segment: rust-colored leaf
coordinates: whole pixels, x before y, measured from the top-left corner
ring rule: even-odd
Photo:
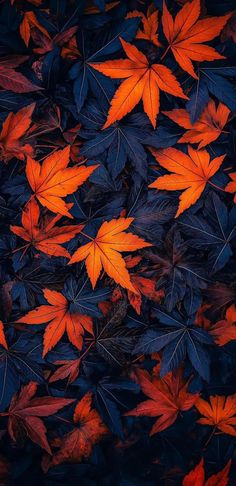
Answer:
[[[22,212],[22,227],[10,225],[11,231],[27,242],[24,249],[26,250],[32,246],[46,254],[54,256],[62,256],[70,259],[70,255],[66,249],[61,245],[69,241],[83,229],[83,225],[67,225],[59,227],[55,225],[62,217],[60,214],[54,217],[47,216],[43,219],[40,219],[40,210],[38,205],[34,198],[32,198],[25,207]]]

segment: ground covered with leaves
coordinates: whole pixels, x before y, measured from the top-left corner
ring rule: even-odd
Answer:
[[[236,23],[235,0],[152,0],[0,0],[0,219],[0,485],[164,486],[232,486],[236,484],[235,448],[236,426],[236,288],[235,280],[236,203]]]

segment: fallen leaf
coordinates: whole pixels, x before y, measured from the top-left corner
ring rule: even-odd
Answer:
[[[230,110],[223,103],[219,103],[218,107],[216,107],[216,103],[212,100],[210,100],[197,121],[193,125],[191,122],[189,113],[183,109],[175,109],[171,111],[162,111],[166,116],[183,128],[187,129],[187,131],[178,141],[178,143],[198,143],[198,149],[202,148],[214,141],[220,136],[227,121],[230,113]]]
[[[137,105],[142,98],[144,109],[155,129],[156,123],[156,118],[159,112],[159,104],[160,90],[181,98],[187,99],[187,97],[183,92],[179,83],[168,67],[160,64],[154,64],[150,65],[146,56],[132,44],[120,39],[123,48],[128,58],[102,62],[104,63],[89,63],[93,68],[106,75],[112,78],[125,79],[117,90],[112,100],[106,123],[104,124],[103,128],[107,128],[116,121],[121,119]]]
[[[14,395],[11,402],[8,412],[4,412],[0,413],[0,416],[8,416],[8,432],[11,438],[14,442],[18,442],[23,437],[21,436],[29,437],[32,441],[51,454],[51,449],[46,436],[46,428],[40,417],[47,417],[54,414],[64,407],[74,402],[74,399],[60,398],[48,396],[44,397],[34,397],[37,390],[37,384],[31,381],[30,383],[22,387],[20,392]]]
[[[150,5],[147,10],[147,15],[145,16],[142,12],[135,10],[127,14],[126,18],[128,18],[141,17],[142,21],[142,26],[143,27],[138,30],[136,35],[136,39],[141,39],[148,40],[154,44],[154,45],[159,46],[161,45],[158,40],[158,12],[155,7],[154,5]]]
[[[21,109],[16,113],[10,112],[7,116],[2,125],[2,129],[0,135],[0,147],[2,158],[6,163],[14,157],[15,157],[23,161],[27,155],[33,155],[33,147],[29,144],[25,143],[23,139],[27,132],[30,127],[32,120],[32,115],[35,108],[35,103],[33,103]]]
[[[164,34],[169,43],[167,50],[171,49],[176,61],[182,69],[192,76],[197,79],[198,77],[195,72],[192,61],[211,61],[225,58],[212,47],[202,44],[213,39],[218,36],[228,20],[232,16],[232,12],[220,17],[211,17],[199,20],[201,3],[200,0],[194,0],[191,2],[186,3],[176,16],[174,20],[170,14],[164,1],[163,8],[162,24]]]
[[[218,429],[222,432],[236,437],[236,395],[222,396],[210,396],[208,402],[200,397],[195,404],[195,406],[199,412],[205,418],[200,418],[197,422],[203,425],[207,425],[212,426]]]
[[[109,432],[103,423],[98,413],[95,409],[92,409],[92,393],[88,391],[77,404],[74,413],[73,420],[76,427],[70,432],[63,437],[56,440],[55,445],[60,448],[59,451],[55,452],[48,462],[47,468],[66,462],[71,463],[76,463],[80,462],[84,459],[88,459],[92,452],[93,446]]]
[[[69,309],[69,303],[65,297],[61,293],[47,289],[44,289],[43,294],[49,305],[42,305],[31,311],[23,317],[15,322],[33,325],[49,323],[44,334],[44,340],[43,357],[59,342],[65,332],[67,333],[69,341],[78,349],[81,350],[83,342],[83,335],[85,330],[91,334],[93,334],[92,327],[92,320],[90,316],[83,315],[79,313],[71,313]]]
[[[164,430],[173,424],[177,418],[180,411],[186,411],[192,408],[199,396],[198,394],[190,394],[188,391],[189,381],[184,381],[181,369],[179,369],[176,373],[170,372],[163,379],[156,376],[151,377],[146,370],[138,370],[137,372],[138,382],[143,393],[148,396],[149,399],[141,403],[134,409],[125,414],[127,416],[140,416],[159,417],[154,424],[149,435],[153,435]]]
[[[59,257],[60,256],[70,258],[70,254],[61,244],[68,242],[83,229],[83,225],[55,226],[58,221],[63,217],[60,214],[54,217],[48,216],[40,220],[40,209],[34,198],[32,198],[25,207],[22,212],[22,227],[10,225],[10,230],[24,240],[28,242],[25,246],[25,251],[32,246],[46,254]]]
[[[135,235],[124,232],[130,225],[134,219],[132,218],[120,218],[118,219],[114,219],[108,222],[106,221],[102,224],[95,238],[94,239],[89,237],[90,242],[76,250],[68,264],[71,264],[85,260],[87,272],[94,289],[102,269],[117,283],[137,294],[137,291],[131,282],[129,274],[125,264],[125,261],[119,253],[123,251],[128,252],[132,252],[152,245]]]
[[[157,189],[171,191],[184,190],[179,199],[180,200],[178,210],[176,214],[176,218],[187,209],[194,204],[199,199],[211,177],[218,171],[225,157],[225,155],[217,157],[210,161],[210,154],[205,150],[195,150],[190,146],[188,146],[188,155],[174,148],[169,148],[162,150],[150,148],[151,152],[161,166],[172,172],[172,174],[158,177],[149,187]]]
[[[72,216],[69,212],[66,204],[62,198],[76,191],[80,185],[82,185],[98,166],[98,165],[87,167],[83,165],[79,167],[72,167],[68,168],[70,151],[70,146],[68,146],[51,154],[43,161],[42,165],[30,157],[27,158],[26,175],[29,183],[33,191],[39,202],[53,212],[72,218]]]

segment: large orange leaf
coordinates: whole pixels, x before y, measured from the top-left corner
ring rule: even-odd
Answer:
[[[5,162],[11,160],[11,158],[16,157],[21,160],[24,160],[27,155],[33,155],[33,147],[30,145],[25,143],[20,139],[25,135],[31,124],[32,118],[32,114],[35,107],[35,103],[33,103],[21,109],[16,113],[10,112],[7,117],[3,123],[2,128],[0,135],[0,144],[1,154]]]
[[[53,443],[59,450],[54,453],[52,457],[48,457],[44,464],[45,471],[46,470],[51,467],[65,462],[74,463],[80,462],[84,459],[88,459],[92,452],[93,446],[109,432],[103,423],[97,411],[92,408],[92,392],[87,392],[76,406],[73,418],[75,428],[73,429],[63,437],[58,437]]]
[[[223,103],[219,103],[218,108],[213,100],[210,100],[198,120],[193,124],[191,123],[189,113],[184,109],[175,109],[171,111],[163,111],[163,113],[180,126],[188,130],[178,141],[178,143],[198,143],[199,150],[214,141],[219,137],[228,119],[230,111]]]
[[[198,20],[200,13],[200,0],[194,0],[191,2],[186,3],[176,16],[174,20],[170,14],[164,1],[163,10],[162,22],[164,34],[168,41],[169,45],[166,52],[171,49],[174,56],[181,68],[195,78],[197,78],[192,61],[212,61],[218,59],[223,59],[225,58],[212,47],[202,44],[213,39],[218,36],[226,23],[233,13],[230,13],[220,17],[214,17]]]
[[[125,79],[117,90],[111,102],[107,120],[104,126],[106,128],[118,120],[122,118],[134,108],[141,99],[143,100],[144,110],[147,114],[153,126],[156,127],[156,118],[159,112],[159,96],[160,90],[181,98],[187,99],[187,97],[183,92],[179,83],[168,67],[158,64],[154,64],[150,65],[146,56],[132,44],[120,39],[124,50],[128,59],[122,59],[90,64],[93,68],[106,75],[112,78]]]
[[[83,225],[75,225],[55,226],[57,222],[63,217],[60,214],[54,217],[50,217],[46,216],[45,218],[40,220],[40,210],[36,201],[33,197],[25,207],[22,212],[22,227],[10,225],[10,230],[28,243],[24,246],[26,251],[30,246],[34,246],[38,250],[50,255],[57,256],[62,256],[68,258],[70,258],[68,251],[60,245],[69,241],[83,229]]]
[[[183,380],[181,368],[176,373],[170,372],[162,379],[156,376],[151,377],[146,370],[138,370],[137,373],[138,381],[142,391],[149,399],[140,403],[137,407],[126,414],[126,416],[140,416],[159,417],[154,424],[151,430],[150,435],[160,432],[164,430],[174,423],[180,411],[186,411],[192,408],[199,396],[198,394],[191,394],[187,391],[189,383]]]
[[[209,396],[209,402],[201,398],[199,398],[195,404],[195,406],[199,412],[205,418],[200,418],[197,422],[203,425],[207,425],[212,426],[218,429],[222,432],[229,435],[236,436],[236,394],[228,396]]]
[[[177,217],[197,201],[203,192],[207,183],[220,167],[224,159],[225,155],[217,157],[210,161],[210,154],[205,150],[194,150],[190,145],[188,148],[188,155],[174,148],[168,148],[164,150],[154,149],[150,150],[160,165],[171,172],[171,175],[165,175],[157,178],[149,187],[168,191],[185,190],[180,197],[179,207],[175,217]]]
[[[83,342],[84,329],[92,335],[92,321],[91,317],[77,313],[71,313],[69,309],[69,303],[65,297],[61,293],[47,289],[44,289],[43,294],[49,305],[42,305],[31,311],[16,322],[31,325],[44,324],[49,323],[44,334],[44,343],[43,356],[45,356],[60,340],[66,331],[69,340],[77,349],[81,350]]]
[[[126,267],[125,261],[119,253],[123,251],[128,252],[132,252],[152,245],[137,236],[130,233],[123,232],[129,227],[133,220],[133,218],[119,218],[103,223],[94,239],[90,238],[90,242],[76,250],[69,263],[71,264],[85,260],[86,262],[86,268],[93,288],[94,289],[102,269],[117,283],[137,294],[137,291],[131,282],[129,273]]]
[[[96,165],[88,167],[84,166],[68,168],[70,151],[70,146],[68,146],[63,149],[55,152],[50,155],[43,161],[42,165],[30,157],[27,158],[26,175],[29,183],[35,195],[41,204],[53,212],[72,218],[67,206],[62,198],[76,191],[80,185],[82,185],[98,166]]]

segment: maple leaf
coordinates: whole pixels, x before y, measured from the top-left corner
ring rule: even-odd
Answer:
[[[140,416],[159,417],[153,426],[149,435],[153,435],[164,430],[174,423],[180,411],[186,411],[192,408],[199,396],[198,394],[190,394],[187,390],[190,383],[183,380],[181,368],[176,373],[170,372],[163,379],[156,376],[151,377],[146,370],[138,370],[137,373],[138,381],[142,391],[149,399],[141,403],[134,409],[125,414],[127,416]]]
[[[33,155],[33,147],[22,140],[23,136],[25,135],[31,124],[32,119],[32,115],[35,107],[35,103],[33,103],[21,109],[16,113],[10,112],[7,116],[2,125],[2,129],[0,135],[0,149],[3,160],[7,162],[14,157],[16,157],[21,160],[24,160],[27,155]]]
[[[83,342],[82,336],[83,336],[85,330],[91,334],[92,334],[92,320],[90,316],[83,315],[79,313],[71,313],[69,309],[69,303],[65,297],[60,293],[56,291],[52,291],[48,289],[44,289],[43,293],[45,298],[50,305],[42,305],[31,311],[15,322],[33,325],[49,323],[44,334],[44,342],[43,357],[59,342],[65,332],[67,333],[69,341],[78,349],[81,350]]]
[[[34,198],[32,198],[25,207],[22,212],[22,227],[10,225],[11,231],[29,243],[25,247],[26,251],[30,246],[34,246],[38,250],[43,252],[49,255],[67,257],[65,258],[70,258],[69,252],[60,245],[69,241],[83,229],[83,225],[77,225],[63,226],[59,227],[54,225],[63,217],[60,214],[54,217],[50,217],[46,216],[42,221],[39,220],[40,216],[40,210],[38,205]]]
[[[3,89],[12,91],[16,93],[25,93],[42,90],[42,88],[30,82],[24,75],[19,72],[15,71],[14,67],[17,67],[28,59],[28,56],[7,56],[0,59],[0,85]]]
[[[8,347],[5,336],[4,329],[4,325],[2,321],[0,319],[0,345],[4,347],[6,349],[8,349]]]
[[[146,56],[133,45],[121,39],[120,40],[123,48],[128,58],[108,61],[101,63],[89,63],[93,68],[106,75],[112,78],[125,79],[117,90],[112,100],[108,115],[107,120],[103,127],[106,128],[129,113],[139,102],[142,98],[144,109],[155,129],[156,124],[156,118],[159,112],[159,104],[160,90],[181,98],[189,99],[183,92],[179,83],[168,67],[160,64],[154,64],[150,65]]]
[[[161,45],[158,40],[158,11],[156,10],[154,5],[150,5],[147,10],[147,15],[145,16],[142,12],[135,10],[131,12],[128,13],[126,17],[127,18],[141,17],[143,27],[138,30],[136,35],[136,39],[141,39],[148,40],[154,44],[154,45],[159,46]]]
[[[0,413],[0,416],[8,416],[8,432],[11,438],[14,442],[18,442],[22,439],[22,435],[31,439],[32,441],[51,454],[51,449],[46,436],[46,428],[40,417],[47,417],[54,414],[64,407],[74,402],[74,399],[60,398],[48,396],[44,397],[34,397],[37,390],[37,383],[31,381],[30,383],[22,387],[20,392],[14,395],[11,401],[8,412],[4,412]]]
[[[210,396],[209,399],[210,403],[200,397],[195,404],[196,409],[205,417],[199,419],[198,422],[203,425],[209,425],[214,427],[218,429],[222,432],[229,435],[236,436],[236,395],[222,396]]]
[[[226,185],[225,190],[230,193],[236,193],[236,176],[236,172],[228,174],[232,180]],[[236,194],[234,196],[234,201],[236,204]]]
[[[103,222],[95,238],[88,237],[91,241],[85,245],[76,250],[68,264],[71,264],[85,260],[87,272],[94,289],[102,269],[117,283],[137,294],[137,291],[131,282],[129,274],[125,264],[125,261],[119,253],[123,251],[128,252],[132,252],[142,248],[153,246],[134,234],[124,232],[130,225],[135,218],[121,218]]]
[[[31,30],[32,28],[36,28],[40,31],[49,39],[50,39],[50,37],[47,31],[38,21],[34,12],[32,11],[25,11],[24,14],[22,22],[21,22],[19,31],[22,38],[26,46],[28,47],[29,45]]]
[[[164,1],[163,8],[162,24],[164,34],[169,43],[169,45],[163,56],[171,49],[176,61],[184,71],[185,71],[193,77],[198,79],[193,66],[192,61],[211,61],[225,58],[212,47],[202,44],[213,39],[218,36],[228,20],[232,16],[232,12],[220,17],[214,17],[198,20],[200,13],[200,0],[194,0],[191,2],[186,3],[176,16],[174,20],[170,14]]]
[[[205,150],[195,150],[190,146],[188,146],[188,155],[174,148],[169,148],[162,150],[150,149],[153,155],[161,166],[174,173],[170,175],[165,175],[157,178],[149,187],[157,189],[171,191],[184,190],[179,199],[180,200],[177,212],[175,216],[176,218],[187,209],[194,204],[200,197],[211,178],[219,169],[224,159],[225,155],[217,157],[210,161],[210,154]]]
[[[53,212],[72,218],[73,218],[69,212],[66,204],[61,198],[76,191],[80,185],[82,185],[98,166],[97,164],[89,167],[84,166],[68,168],[70,149],[69,144],[68,146],[51,154],[43,161],[42,165],[30,157],[27,158],[26,175],[29,183],[35,195],[41,204]]]
[[[199,464],[186,475],[183,480],[182,486],[227,486],[229,477],[228,479],[229,472],[231,465],[232,460],[229,460],[225,467],[219,472],[209,477],[205,483],[204,459],[203,461],[203,457],[199,463]]]
[[[221,320],[217,322],[217,323],[210,327],[210,333],[213,337],[214,341],[220,346],[222,346],[228,343],[233,340],[236,340],[236,308],[233,304],[226,310],[225,319]]]
[[[178,141],[178,143],[198,143],[198,149],[202,148],[214,141],[220,136],[228,119],[230,111],[223,103],[219,103],[218,108],[213,100],[210,100],[198,120],[193,124],[191,123],[190,116],[187,110],[181,109],[175,109],[171,111],[162,111],[166,116],[175,122],[180,126],[188,130]]]
[[[156,302],[160,302],[160,301],[164,296],[164,290],[156,290],[156,281],[154,280],[145,278],[139,275],[132,274],[131,277],[131,281],[137,290],[137,294],[135,294],[128,289],[128,298],[130,303],[135,310],[139,316],[141,312],[142,298],[143,294],[146,298]]]
[[[81,362],[80,358],[77,359],[73,360],[60,360],[55,362],[54,364],[57,365],[61,365],[50,377],[49,382],[51,383],[55,382],[59,380],[63,380],[68,377],[68,384],[74,383],[72,382],[75,381],[78,376]]]
[[[109,432],[103,423],[98,413],[95,409],[92,409],[92,393],[88,391],[77,404],[75,410],[73,417],[73,421],[76,426],[74,429],[63,437],[54,441],[56,446],[60,447],[59,451],[55,452],[52,458],[49,459],[45,469],[65,462],[74,463],[80,462],[84,459],[87,459],[91,454],[94,445],[105,436]]]

